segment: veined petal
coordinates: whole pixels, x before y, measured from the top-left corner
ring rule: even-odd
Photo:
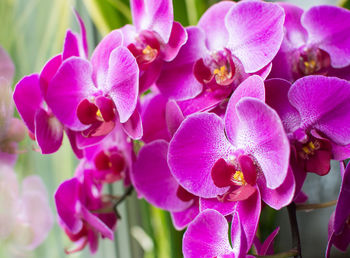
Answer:
[[[211,6],[201,17],[199,21],[197,26],[205,32],[206,36],[206,46],[211,50],[220,50],[226,47],[227,42],[229,37],[229,32],[225,25],[225,19],[223,19],[231,8],[235,5],[235,2],[227,1],[223,1],[218,3]]]
[[[184,257],[188,258],[207,257],[215,257],[232,253],[232,249],[229,243],[228,234],[228,223],[224,216],[218,212],[214,210],[206,210],[199,214],[194,221],[190,223],[184,235],[183,240],[183,251]]]
[[[307,76],[296,81],[290,88],[288,95],[290,102],[299,112],[302,122],[302,127],[305,129],[309,129],[314,128],[326,135],[330,139],[336,143],[342,145],[346,145],[350,143],[350,127],[348,126],[350,123],[350,84],[348,81],[339,79],[334,77],[316,76]]]
[[[206,198],[212,198],[225,192],[228,188],[219,188],[215,186],[211,176],[211,170],[215,162],[220,158],[226,156],[231,146],[225,138],[223,121],[216,114],[207,114],[203,113],[193,115],[186,118],[174,135],[170,143],[169,148],[168,161],[171,171],[178,182],[188,191],[198,196]]]
[[[166,210],[176,212],[181,211],[187,208],[191,205],[191,202],[185,202],[179,199],[176,194],[179,186],[169,169],[167,162],[168,143],[163,140],[156,140],[142,147],[139,153],[137,160],[134,164],[131,174],[132,181],[138,193],[153,205]]]
[[[306,11],[302,17],[302,23],[308,32],[308,42],[311,46],[313,44],[326,51],[331,56],[331,65],[336,68],[341,68],[350,64],[350,37],[349,33],[350,27],[350,11],[339,7],[322,5],[324,6],[315,6]],[[331,21],[325,17],[332,17]]]
[[[230,98],[226,111],[225,116],[225,128],[227,136],[229,140],[234,139],[235,136],[230,134],[236,132],[236,128],[239,122],[237,118],[236,109],[236,105],[242,97],[251,97],[259,99],[262,101],[265,101],[265,88],[264,83],[261,77],[256,75],[249,77],[238,86]]]
[[[93,69],[93,80],[99,87],[104,85],[107,78],[107,74],[109,69],[110,56],[113,50],[118,47],[123,45],[123,36],[120,30],[114,30],[107,35],[97,46],[94,51],[91,57],[91,62]]]
[[[133,113],[136,107],[138,95],[139,86],[138,82],[139,76],[139,71],[138,66],[136,60],[128,49],[123,47],[119,47],[112,51],[110,55],[108,73],[105,85],[98,85],[103,91],[111,97],[114,102],[120,118],[120,122],[123,123],[129,119]]]
[[[277,53],[280,47],[283,37],[283,25],[285,16],[282,8],[276,4],[261,2],[263,1],[247,1],[245,2],[241,2],[231,8],[225,18],[225,23],[229,33],[229,40],[227,45],[232,52],[242,63],[246,72],[249,73],[255,72],[263,68],[270,62]]]
[[[132,0],[130,2],[132,15],[134,24],[139,32],[146,29],[152,30],[158,33],[161,37],[164,42],[167,43],[169,39],[171,32],[173,21],[173,6],[171,0]]]
[[[89,62],[79,57],[71,57],[62,63],[62,65],[52,80],[48,88],[46,99],[48,105],[57,118],[65,125],[71,129],[79,131],[87,128],[87,126],[82,124],[78,119],[76,111],[79,104],[82,100],[93,95],[97,90],[94,86],[91,76],[92,74],[92,68]]]

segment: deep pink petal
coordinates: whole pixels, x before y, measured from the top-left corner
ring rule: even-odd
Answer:
[[[83,99],[93,95],[97,91],[91,79],[92,69],[90,63],[83,59],[76,57],[72,57],[65,61],[64,62],[50,83],[47,93],[46,100],[54,115],[65,125],[74,130],[84,130],[87,126],[82,124],[77,117],[76,111],[79,104]]]
[[[187,38],[187,33],[180,23],[176,22],[173,22],[173,24],[171,34],[168,43],[164,46],[163,55],[163,60],[169,62],[173,60],[177,55],[180,49],[186,42],[188,37]]]
[[[184,119],[184,116],[180,108],[176,102],[174,101],[168,101],[166,105],[165,115],[166,119],[166,122],[169,134],[170,134],[172,137],[181,124]]]
[[[281,227],[277,227],[266,239],[262,245],[260,250],[261,251],[257,253],[260,255],[272,255],[273,253],[273,243],[275,239],[275,238],[279,232],[280,228]]]
[[[292,133],[300,127],[300,116],[298,112],[290,103],[288,97],[288,92],[290,88],[291,84],[287,81],[282,79],[270,79],[265,82],[266,94],[266,103],[276,111],[281,119],[287,134],[288,135]]]
[[[18,82],[15,88],[13,96],[15,104],[20,115],[30,131],[34,134],[35,132],[35,126],[34,121],[36,112],[40,109],[43,102],[43,98],[41,94],[39,83],[39,74],[33,74],[23,78],[22,80]]]
[[[174,227],[178,230],[182,230],[183,229],[191,222],[196,218],[199,213],[199,207],[198,200],[196,200],[190,207],[182,211],[178,212],[171,212],[171,216],[173,223]]]
[[[285,179],[288,170],[290,149],[288,139],[286,135],[281,121],[276,112],[258,99],[246,97],[237,102],[236,110],[239,123],[233,144],[242,149],[245,150],[246,154],[251,154],[256,160],[258,165],[265,176],[267,183],[267,187],[274,189],[281,185]]]
[[[132,15],[134,24],[139,32],[146,29],[152,30],[158,33],[164,42],[167,43],[169,39],[171,32],[173,21],[173,8],[171,0],[132,0],[130,2]]]
[[[245,257],[249,250],[250,246],[247,245],[246,232],[245,234],[244,229],[242,223],[240,219],[240,214],[237,212],[235,212],[232,217],[231,230],[231,241],[234,254],[235,252],[235,257]]]
[[[230,1],[223,1],[218,3],[211,6],[201,17],[199,21],[197,26],[205,32],[206,36],[206,46],[211,50],[215,50],[222,49],[226,46],[229,36],[228,30],[225,25],[225,20],[223,19],[231,8],[236,4]]]
[[[132,181],[139,195],[143,197],[149,202],[157,207],[170,211],[177,212],[181,211],[187,208],[191,205],[191,202],[185,202],[179,199],[176,194],[179,185],[172,175],[168,166],[167,161],[168,143],[163,140],[157,140],[142,147],[139,153],[137,160],[134,164],[131,174]]]
[[[79,35],[73,33],[69,28],[66,33],[66,37],[65,37],[63,49],[62,54],[62,59],[65,60],[72,56],[80,57],[79,39]]]
[[[236,126],[238,126],[238,121],[236,111],[236,105],[242,97],[251,97],[259,99],[262,101],[265,101],[265,89],[263,80],[259,76],[256,75],[249,77],[238,86],[230,98],[226,111],[225,116],[225,127],[227,136],[229,140],[233,140],[235,136],[230,134],[236,131]]]
[[[219,188],[215,186],[211,177],[211,170],[215,162],[220,158],[226,156],[228,151],[231,146],[227,141],[224,133],[223,122],[219,117],[214,114],[206,114],[196,114],[186,118],[174,135],[169,147],[168,161],[170,169],[177,180],[186,190],[198,196],[208,198],[212,198],[225,192],[228,188]]]
[[[97,46],[94,51],[91,57],[91,61],[93,68],[93,79],[96,84],[100,86],[104,85],[106,80],[109,66],[111,52],[115,49],[123,44],[123,37],[121,31],[117,30],[114,30],[107,35]]]
[[[340,7],[322,5],[324,6],[315,6],[306,11],[302,17],[302,24],[308,32],[308,42],[311,46],[313,44],[326,51],[331,56],[331,65],[336,68],[341,68],[350,64],[350,37],[349,33],[350,27],[350,11]],[[325,17],[333,17],[330,21]]]
[[[53,77],[56,73],[62,63],[62,56],[63,55],[59,54],[50,59],[45,65],[42,70],[40,74],[39,83],[40,83],[40,87],[42,94],[44,97],[45,98],[49,84]]]
[[[257,229],[260,216],[261,208],[261,201],[260,192],[257,190],[249,199],[242,201],[238,202],[236,211],[239,215],[245,234],[247,240],[247,244],[248,248],[252,245],[255,234]]]
[[[287,175],[283,183],[277,188],[273,190],[266,187],[266,182],[263,176],[262,176],[258,179],[258,183],[261,195],[262,200],[271,207],[277,210],[278,210],[290,204],[294,197],[295,189],[295,181],[293,173],[293,171],[289,167]]]
[[[190,223],[184,235],[183,240],[183,253],[186,258],[209,257],[215,257],[223,255],[232,253],[232,249],[229,243],[228,234],[228,223],[224,216],[214,210],[206,210],[198,215],[194,221]]]
[[[114,102],[120,118],[120,122],[123,123],[127,121],[130,118],[136,107],[137,102],[139,85],[138,83],[139,75],[139,71],[137,63],[135,58],[127,48],[119,47],[112,51],[110,56],[109,63],[108,74],[106,80],[106,84],[99,86],[103,91],[111,97]]]
[[[211,209],[215,210],[219,212],[224,216],[230,215],[231,214],[235,211],[237,204],[237,202],[228,202],[230,201],[225,202],[221,202],[216,198],[212,198],[208,199],[204,198],[200,198],[200,211],[202,212],[206,210]]]
[[[166,107],[167,99],[160,94],[153,96],[149,94],[144,97],[147,98],[142,105],[142,113],[141,113],[143,128],[143,136],[142,140],[147,143],[157,139],[163,139],[168,141],[170,140],[170,136],[167,129],[166,118]]]
[[[193,73],[193,67],[196,61],[205,55],[207,52],[205,45],[205,35],[203,31],[196,27],[190,27],[186,29],[188,36],[187,42],[180,50],[176,58],[172,62],[163,64],[163,70],[156,84],[162,94],[169,98],[179,100],[183,100],[192,98],[199,94],[202,90],[203,86],[198,82]]]
[[[35,136],[42,153],[44,154],[48,154],[56,152],[60,147],[62,143],[63,137],[63,125],[58,121],[56,117],[48,115],[47,112],[41,109],[35,114]]]
[[[333,77],[317,76],[307,76],[296,81],[289,90],[288,96],[291,104],[299,111],[304,129],[314,128],[325,134],[330,139],[336,143],[342,145],[346,145],[350,143],[350,127],[348,126],[350,123],[350,102],[348,101],[350,97],[350,82]]]
[[[225,23],[229,33],[229,37],[228,46],[232,52],[242,63],[246,72],[249,73],[255,72],[263,68],[270,62],[277,53],[280,47],[283,37],[283,33],[284,13],[282,8],[276,4],[261,2],[263,1],[246,1],[235,5],[228,13],[225,18]]]
[[[133,139],[136,140],[141,139],[143,134],[142,120],[138,110],[136,108],[132,115],[126,122],[122,124],[124,132]]]

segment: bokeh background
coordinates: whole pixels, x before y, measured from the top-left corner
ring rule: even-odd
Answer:
[[[131,22],[131,15],[128,0],[0,0],[0,45],[7,50],[14,62],[16,69],[14,84],[21,78],[26,75],[39,72],[48,59],[61,51],[66,31],[69,27],[74,31],[80,31],[74,16],[73,7],[79,12],[86,24],[90,54],[101,39],[105,35],[110,31]],[[93,257],[100,258],[118,258],[150,257],[168,258],[182,257],[181,246],[182,232],[177,232],[173,228],[169,214],[151,206],[142,200],[138,200],[134,193],[120,208],[122,220],[118,222],[114,243],[110,240],[100,241],[99,251]],[[48,189],[51,208],[56,217],[53,195],[58,186],[62,181],[72,177],[77,161],[71,150],[67,139],[64,140],[63,147],[56,153],[52,155],[42,155],[36,152],[32,141],[28,139],[19,146],[22,152],[15,168],[20,178],[33,174],[39,174],[43,179]],[[326,248],[328,219],[334,207],[307,213],[303,212],[298,213],[304,257],[322,257]],[[334,169],[325,177],[309,176],[307,183],[304,188],[310,197],[310,202],[323,202],[332,200],[337,198],[340,183],[339,168],[337,164],[333,164]],[[263,223],[259,233],[263,236],[267,236],[276,226],[281,225],[281,232],[276,240],[277,251],[289,250],[291,244],[288,218],[285,209],[279,214],[269,208],[263,212],[261,219]],[[219,1],[211,0],[173,0],[175,20],[180,21],[184,26],[195,25],[203,12],[211,5]],[[60,258],[65,257],[64,248],[72,245],[61,229],[55,224],[46,241],[28,256],[42,258]],[[312,5],[327,4],[337,4],[336,0],[312,1],[295,0],[291,2],[307,9]],[[117,184],[111,188],[105,190],[118,195],[123,192],[122,186]],[[83,252],[71,255],[71,257],[92,257],[86,248]],[[349,257],[350,253],[346,254],[331,252],[338,257]],[[7,254],[3,253],[0,243],[0,257],[7,258]]]

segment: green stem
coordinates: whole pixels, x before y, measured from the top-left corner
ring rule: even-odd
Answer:
[[[296,214],[296,206],[294,202],[291,203],[291,204],[287,206],[287,207],[289,218],[292,234],[292,250],[296,250],[297,252],[294,256],[295,258],[299,257],[302,258],[301,251],[301,245],[299,232]]]
[[[311,210],[325,208],[330,207],[336,205],[337,201],[338,200],[334,200],[332,201],[327,202],[323,203],[309,204],[300,204],[296,205],[296,210]]]

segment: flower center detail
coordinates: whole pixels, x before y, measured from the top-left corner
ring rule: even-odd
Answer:
[[[299,51],[294,70],[295,73],[299,74],[298,78],[303,76],[315,74],[326,75],[330,66],[330,56],[324,51],[320,49],[316,48],[308,48],[304,47]]]

